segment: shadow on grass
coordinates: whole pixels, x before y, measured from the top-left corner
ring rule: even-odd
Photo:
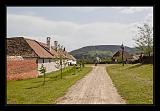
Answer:
[[[138,64],[133,66],[132,66],[125,69],[125,70],[128,69],[132,69],[137,68],[143,65],[144,64]]]
[[[56,75],[58,76],[53,76],[47,77],[45,77],[49,79],[45,81],[45,85],[47,82],[54,81],[61,80],[60,75]],[[35,84],[33,85],[40,83],[41,83],[41,84],[34,86],[26,88],[24,89],[29,89],[38,88],[42,86],[43,86],[43,80],[42,80],[37,81],[31,82]],[[75,74],[68,75],[64,74],[62,79],[65,79],[66,76],[77,75]],[[42,78],[43,79],[43,76],[41,76],[37,78]],[[80,72],[79,70],[78,72]],[[66,73],[66,72],[65,71],[65,73]]]
[[[39,85],[26,88],[24,89],[31,89],[38,88],[44,85],[42,84],[44,83],[40,84]]]
[[[25,88],[26,89],[31,89],[38,88],[45,85],[43,85],[43,80],[41,81],[33,82],[31,82],[36,84],[39,83],[39,85],[35,85],[31,87]],[[48,79],[50,80],[46,80],[45,83],[45,84],[51,81],[56,81],[60,79],[52,80],[54,79]]]
[[[50,78],[44,82],[55,81],[56,81],[60,79],[61,78],[57,76],[55,77],[47,77],[45,78]],[[33,82],[31,83],[40,83],[44,81],[42,80]]]

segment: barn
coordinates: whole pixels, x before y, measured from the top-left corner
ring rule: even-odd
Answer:
[[[122,61],[122,51],[120,50],[116,52],[112,57],[112,62],[115,63]],[[123,58],[125,62],[129,62],[133,60],[133,56],[128,53],[129,52],[124,51],[123,54]]]

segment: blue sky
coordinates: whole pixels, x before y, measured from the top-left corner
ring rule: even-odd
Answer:
[[[51,37],[52,43],[56,40],[62,45],[64,45],[68,51],[70,51],[84,46],[93,45],[101,45],[114,44],[119,45],[123,42],[127,46],[134,47],[135,45],[133,39],[135,35],[136,27],[137,25],[141,25],[142,23],[147,22],[152,25],[153,19],[153,7],[7,7],[7,37],[23,36],[43,42],[46,42],[46,37],[49,36]]]

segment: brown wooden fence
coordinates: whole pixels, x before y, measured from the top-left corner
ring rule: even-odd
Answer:
[[[153,56],[143,56],[142,61],[143,64],[153,64]]]

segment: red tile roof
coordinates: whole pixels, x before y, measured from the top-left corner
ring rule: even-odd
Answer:
[[[60,58],[60,54],[62,57],[63,58],[67,58],[67,57],[63,51],[58,51],[60,50],[56,51],[55,51],[53,46],[51,46],[51,50],[48,49],[47,44],[39,42],[37,42],[41,45],[48,51],[53,55],[54,55],[55,58]]]
[[[60,55],[63,57],[61,58],[70,59],[74,60],[75,58],[66,51],[58,51],[60,50],[56,51],[53,46],[51,46],[51,50],[48,49],[47,44],[40,42],[39,42],[35,40],[30,39],[22,37],[17,37],[15,38],[14,39],[14,40],[20,38],[24,40],[25,42],[26,40],[26,44],[27,42],[29,46],[28,49],[30,46],[31,50],[33,50],[36,55],[37,56],[41,58],[60,58]],[[30,57],[32,57],[31,55]]]
[[[72,60],[76,60],[73,56],[68,53],[69,52],[64,51],[64,52],[68,59]]]
[[[47,51],[40,45],[39,45],[37,41],[29,39],[25,39],[26,41],[35,52],[38,56],[38,57],[43,58],[53,58],[53,55],[52,55]]]
[[[57,52],[56,52],[52,47],[50,52],[47,46],[47,44],[40,42],[38,42],[40,45],[52,54],[53,58],[58,58],[59,56]]]

